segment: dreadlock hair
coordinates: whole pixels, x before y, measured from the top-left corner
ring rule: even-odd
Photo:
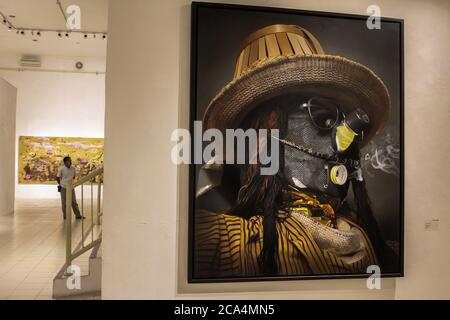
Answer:
[[[260,170],[262,166],[259,162],[256,164],[245,164],[243,170],[242,186],[239,191],[236,205],[232,212],[247,219],[254,215],[263,215],[263,247],[258,260],[260,267],[264,274],[269,275],[276,274],[278,269],[276,260],[278,244],[278,235],[276,227],[276,215],[281,204],[281,197],[284,184],[284,180],[282,176],[284,157],[283,146],[280,144],[279,165],[279,171],[274,175],[261,175]],[[245,127],[249,128],[260,129],[267,129],[268,132],[267,151],[273,157],[271,146],[269,142],[272,129],[279,129],[282,137],[286,129],[286,114],[279,108],[272,107],[258,112],[258,114],[245,123]]]

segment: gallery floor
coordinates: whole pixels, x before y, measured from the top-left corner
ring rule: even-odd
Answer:
[[[16,205],[16,212],[12,215],[0,216],[0,300],[5,299],[17,300],[22,299],[52,299],[52,288],[53,278],[63,265],[65,260],[65,227],[62,217],[59,200],[17,200]],[[80,266],[82,275],[88,273],[88,264],[89,252],[76,259],[74,263]],[[82,225],[79,221],[72,221],[76,226],[75,231]]]

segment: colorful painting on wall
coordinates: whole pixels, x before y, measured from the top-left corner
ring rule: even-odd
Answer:
[[[202,148],[191,148],[195,159],[190,166],[189,266],[188,281],[199,282],[366,277],[376,272],[382,276],[403,276],[403,213],[404,209],[403,128],[404,81],[403,68],[403,23],[402,19],[380,18],[380,28],[372,27],[367,16],[361,16],[275,8],[203,3],[192,3],[190,137],[201,137]]]
[[[99,167],[103,166],[103,161],[104,139],[98,138],[51,137],[19,136],[18,180],[20,184],[56,184],[56,176],[59,168],[62,164],[62,161],[65,156],[70,156],[77,173],[77,177],[83,176]]]

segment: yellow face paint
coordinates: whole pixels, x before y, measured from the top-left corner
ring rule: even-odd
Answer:
[[[344,122],[336,128],[336,140],[337,150],[341,152],[346,150],[351,144],[354,140],[354,138],[358,135]]]

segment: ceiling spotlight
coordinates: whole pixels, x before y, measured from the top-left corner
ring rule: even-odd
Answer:
[[[58,35],[60,38],[62,36],[61,32],[59,32]]]
[[[12,30],[12,26],[9,26],[8,29],[9,32],[13,31]]]
[[[7,19],[3,19],[3,22],[5,25],[7,21],[5,20]]]
[[[69,34],[67,33],[65,33],[65,37],[68,38],[69,36]]]
[[[38,36],[41,36],[41,34],[39,30],[37,33]]]
[[[23,35],[25,35],[25,32],[23,31],[19,32]]]
[[[105,39],[106,39],[106,35],[103,35],[102,38]]]

